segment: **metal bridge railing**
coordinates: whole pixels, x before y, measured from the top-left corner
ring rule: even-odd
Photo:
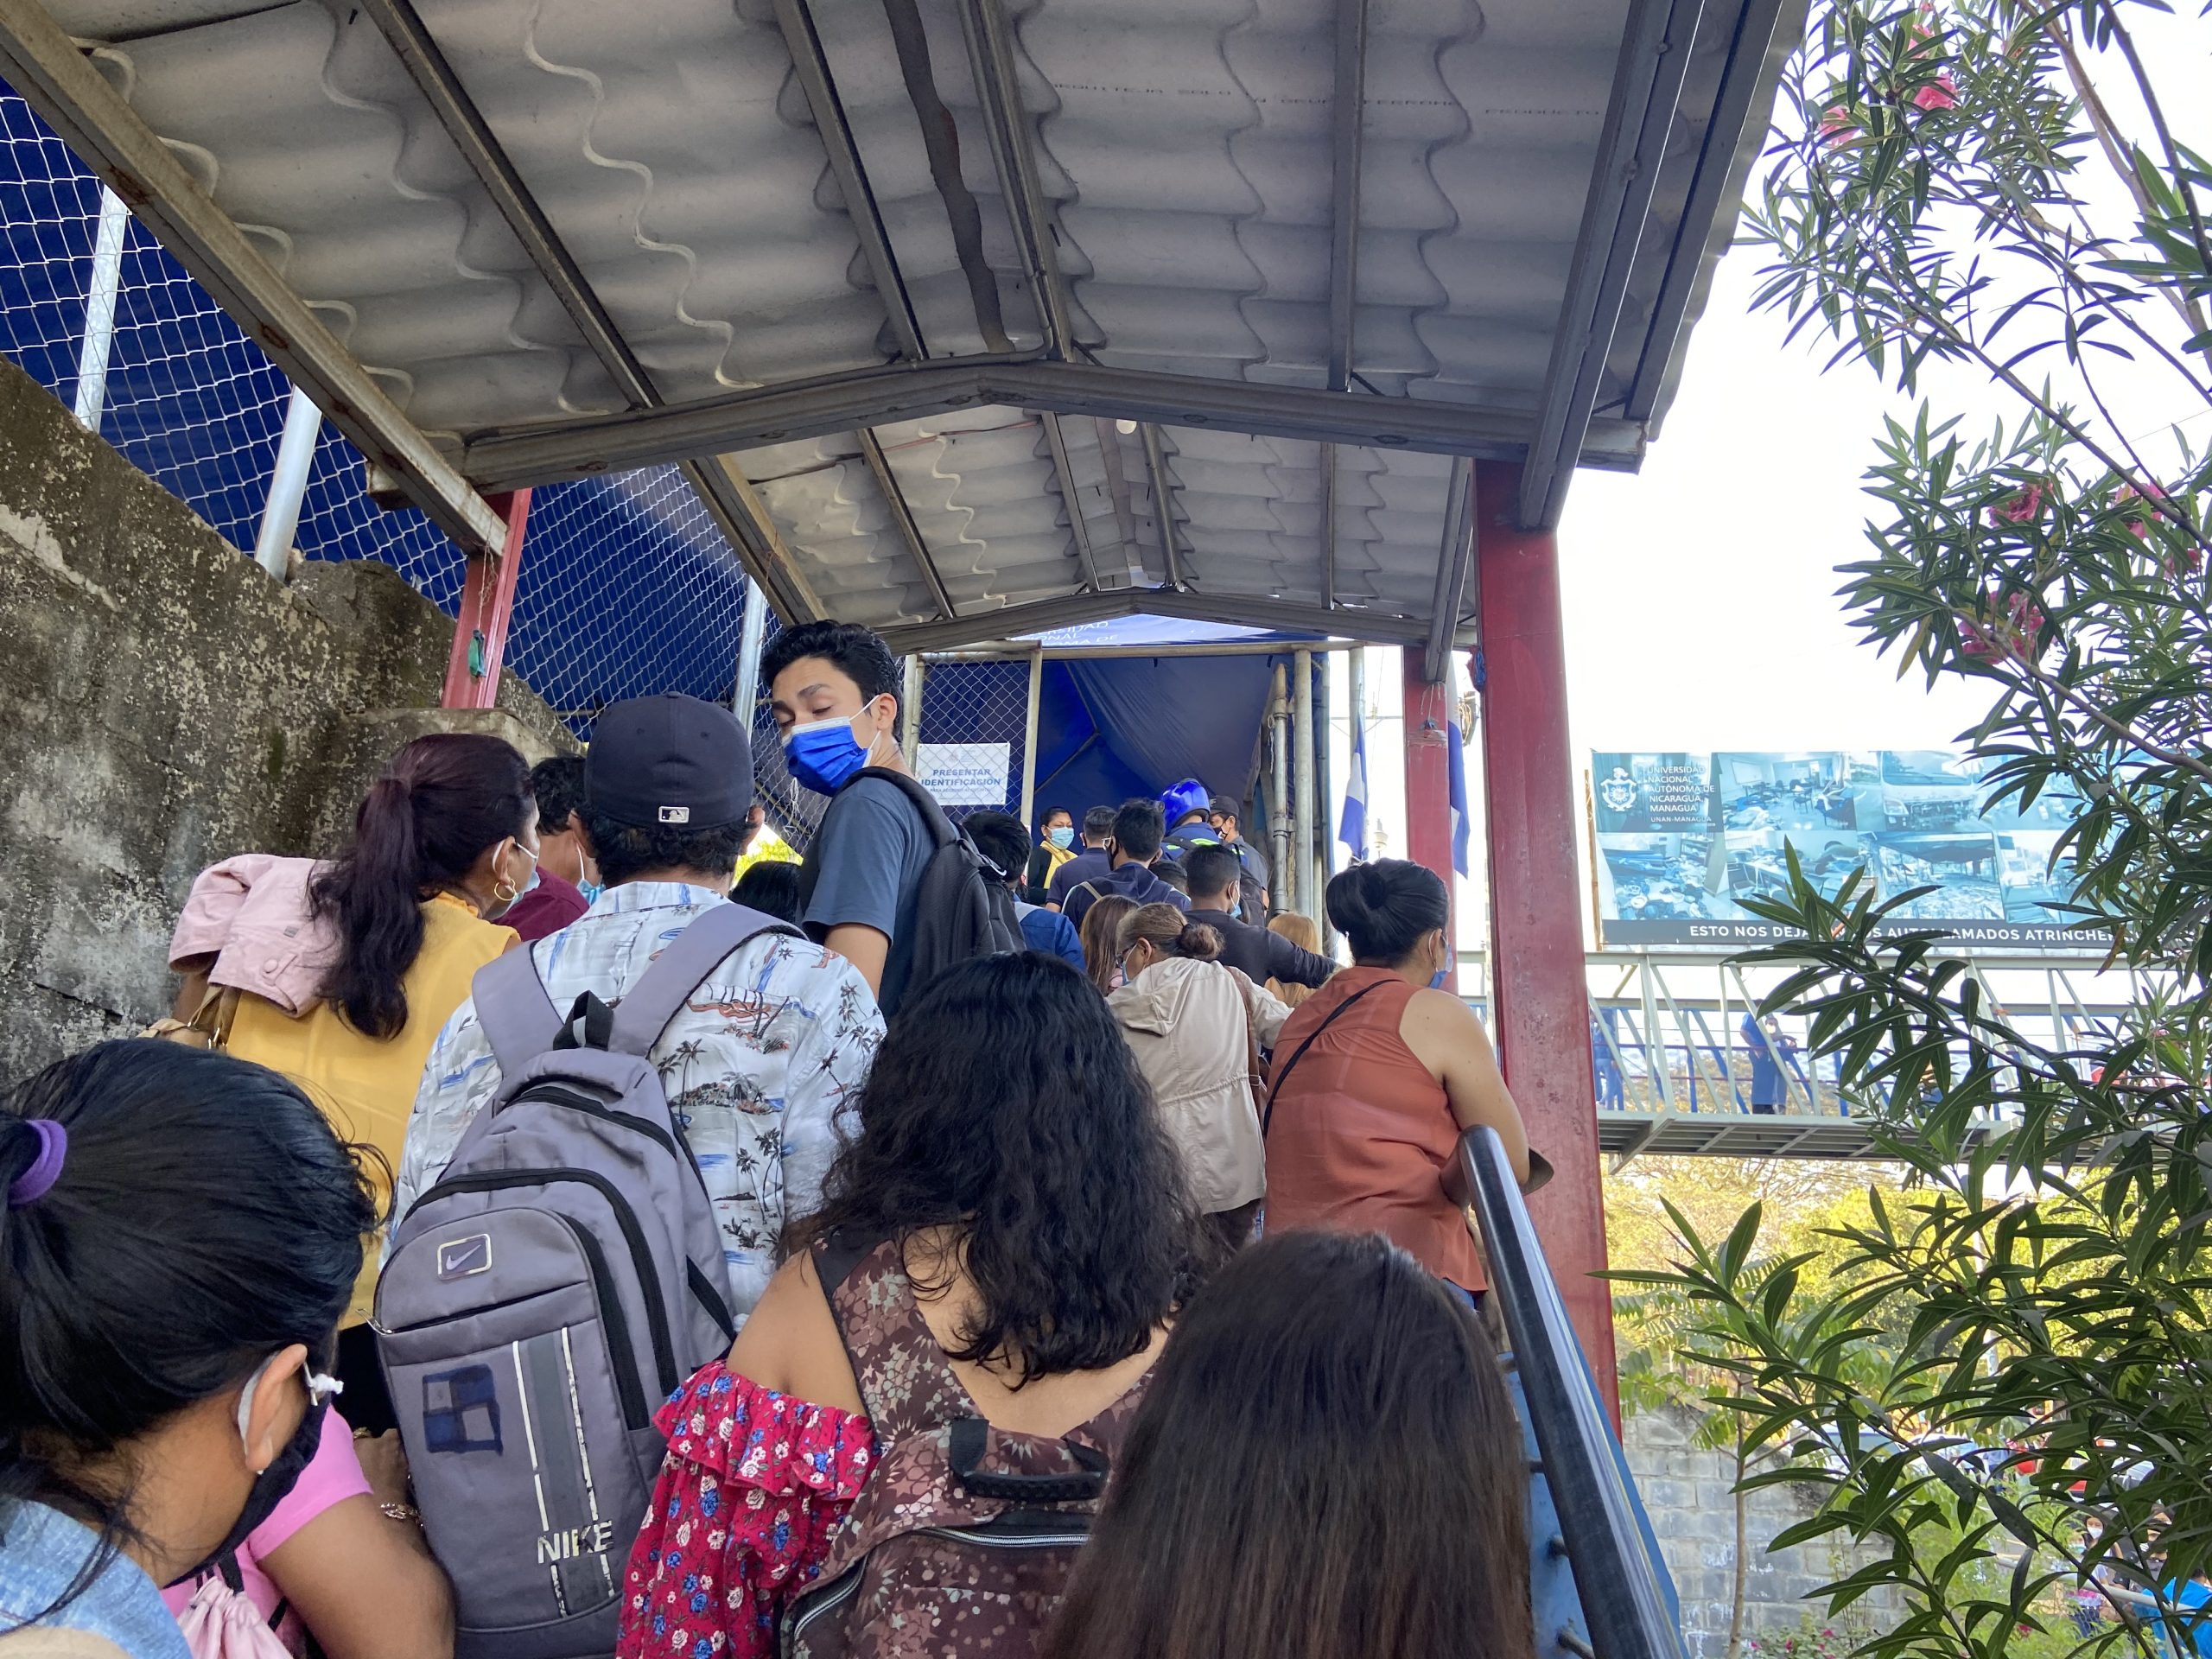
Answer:
[[[1491,1282],[1511,1344],[1512,1364],[1539,1454],[1538,1477],[1546,1484],[1580,1605],[1583,1630],[1538,1630],[1540,1651],[1554,1640],[1567,1651],[1594,1659],[1687,1659],[1666,1573],[1646,1530],[1567,1313],[1501,1140],[1494,1130],[1478,1127],[1463,1134],[1446,1184],[1452,1198],[1474,1210],[1488,1261]]]

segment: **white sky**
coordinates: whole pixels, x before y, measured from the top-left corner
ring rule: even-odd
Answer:
[[[1724,258],[1689,347],[1678,395],[1639,474],[1580,474],[1573,482],[1559,538],[1572,740],[1578,781],[1592,749],[1776,750],[1932,747],[1949,745],[1990,708],[1994,688],[1946,676],[1931,690],[1918,672],[1904,680],[1848,627],[1836,567],[1865,556],[1866,474],[1885,410],[1906,416],[1914,404],[1855,361],[1822,372],[1831,346],[1812,334],[1787,344],[1785,319],[1751,308],[1765,249],[1740,246]],[[2139,7],[2127,15],[2182,143],[2212,149],[2212,104],[2201,79],[2212,25],[2195,14],[2162,17]],[[1379,853],[1404,854],[1398,652],[1368,650],[1370,830]],[[2199,449],[2212,435],[2202,398],[2177,393],[2172,380],[2104,363],[2099,383],[2133,438],[2152,440],[2166,421],[2185,419]],[[1933,372],[1923,390],[1940,412],[1963,412],[1983,430],[1999,412],[2017,420],[2018,408],[1973,371]],[[1346,775],[1349,701],[1342,655],[1332,664],[1332,785],[1340,798]],[[2092,60],[2092,73],[2124,128],[2141,130],[2140,106],[2117,62]],[[2117,230],[2128,221],[2117,184],[2093,161],[2083,181],[2102,224]],[[1483,932],[1481,893],[1462,884],[1462,942],[1478,944]],[[1479,739],[1470,753],[1470,785],[1479,794]],[[2031,371],[2064,378],[2064,365],[2052,360]],[[1473,871],[1482,876],[1478,830]]]

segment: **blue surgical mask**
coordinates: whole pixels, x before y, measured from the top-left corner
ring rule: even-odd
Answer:
[[[1447,969],[1439,969],[1433,976],[1428,988],[1433,989],[1445,989],[1446,982]]]
[[[582,880],[579,884],[579,890],[588,906],[595,903],[606,890],[602,884]]]
[[[804,787],[823,795],[833,795],[868,764],[868,751],[854,734],[852,717],[833,717],[791,727],[784,735],[786,765],[792,779]]]
[[[1051,844],[1057,848],[1065,849],[1071,846],[1074,836],[1072,826],[1059,826],[1049,829],[1046,833]]]

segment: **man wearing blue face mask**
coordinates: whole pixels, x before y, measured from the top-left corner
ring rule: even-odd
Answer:
[[[915,804],[888,779],[858,776],[866,768],[906,773],[899,739],[899,664],[877,634],[857,626],[823,620],[777,633],[764,653],[762,674],[791,778],[803,787],[831,798],[807,861],[813,888],[803,893],[806,929],[855,966],[869,985],[887,1018],[896,1011],[912,971],[916,900],[936,843]]]

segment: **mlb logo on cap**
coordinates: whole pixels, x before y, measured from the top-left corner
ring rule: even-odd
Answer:
[[[591,813],[618,824],[639,828],[703,829],[741,824],[754,797],[751,738],[728,709],[677,693],[621,701],[601,711],[586,759],[586,795]]]

